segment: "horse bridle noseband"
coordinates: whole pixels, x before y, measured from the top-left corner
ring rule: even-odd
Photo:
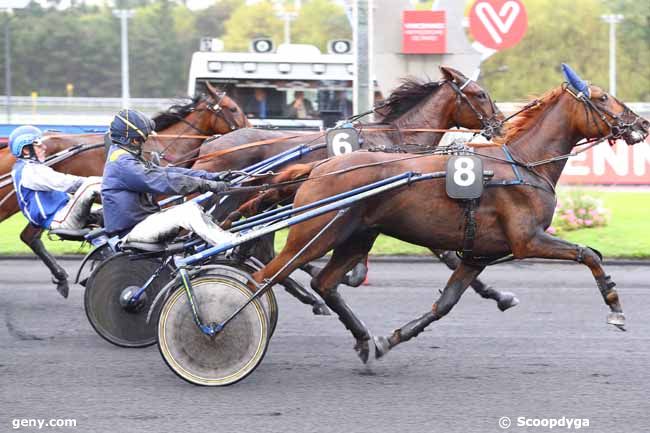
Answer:
[[[491,108],[493,113],[491,117],[487,118],[478,110],[464,92],[464,90],[473,80],[468,78],[462,85],[458,86],[454,80],[445,80],[444,82],[449,84],[456,94],[456,105],[454,115],[454,120],[456,127],[460,128],[457,119],[457,114],[463,102],[466,103],[479,121],[481,125],[481,135],[485,136],[488,140],[499,134],[498,133],[504,122],[497,119],[496,116],[499,111],[491,97],[486,94],[490,101]]]

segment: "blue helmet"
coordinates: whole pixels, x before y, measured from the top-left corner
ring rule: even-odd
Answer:
[[[111,140],[116,143],[126,146],[131,146],[133,138],[140,142],[144,142],[154,129],[155,125],[154,121],[144,114],[136,110],[124,109],[119,112],[114,118],[110,125],[109,131]]]
[[[17,128],[10,134],[8,143],[11,153],[16,157],[21,157],[23,149],[26,146],[31,145],[38,141],[42,138],[42,131],[38,128],[30,125],[26,125]]]

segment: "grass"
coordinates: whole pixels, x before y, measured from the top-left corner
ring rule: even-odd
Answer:
[[[606,208],[610,209],[612,215],[609,225],[605,227],[584,229],[566,233],[562,236],[569,241],[594,247],[610,258],[650,258],[650,191],[608,191],[588,190],[588,194],[602,198]],[[0,255],[15,254],[31,254],[30,249],[19,240],[19,234],[27,222],[22,215],[16,215],[0,225]],[[372,254],[381,255],[410,255],[429,254],[427,249],[381,235],[373,247]],[[53,254],[77,254],[89,251],[87,246],[81,248],[81,243],[53,241],[46,240],[46,246]],[[276,248],[281,248],[285,241],[287,231],[282,231],[276,238]]]

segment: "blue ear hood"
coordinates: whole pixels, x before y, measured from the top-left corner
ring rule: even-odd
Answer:
[[[585,94],[588,98],[590,95],[590,91],[588,86],[586,82],[580,78],[577,74],[571,67],[564,63],[561,64],[562,71],[569,84],[579,92]]]

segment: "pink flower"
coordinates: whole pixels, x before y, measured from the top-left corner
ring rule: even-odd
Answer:
[[[557,233],[557,231],[553,226],[549,226],[546,231],[550,234],[553,235]]]
[[[584,219],[584,224],[587,226],[591,226],[593,225],[593,221],[590,219],[586,219],[585,221]]]
[[[584,220],[580,218],[578,218],[577,221],[578,224],[581,225],[583,224]]]
[[[571,215],[575,214],[574,213],[573,209],[567,209],[566,212],[567,214]]]
[[[586,214],[586,210],[584,208],[580,208],[578,211],[579,216],[580,215],[582,215]]]

